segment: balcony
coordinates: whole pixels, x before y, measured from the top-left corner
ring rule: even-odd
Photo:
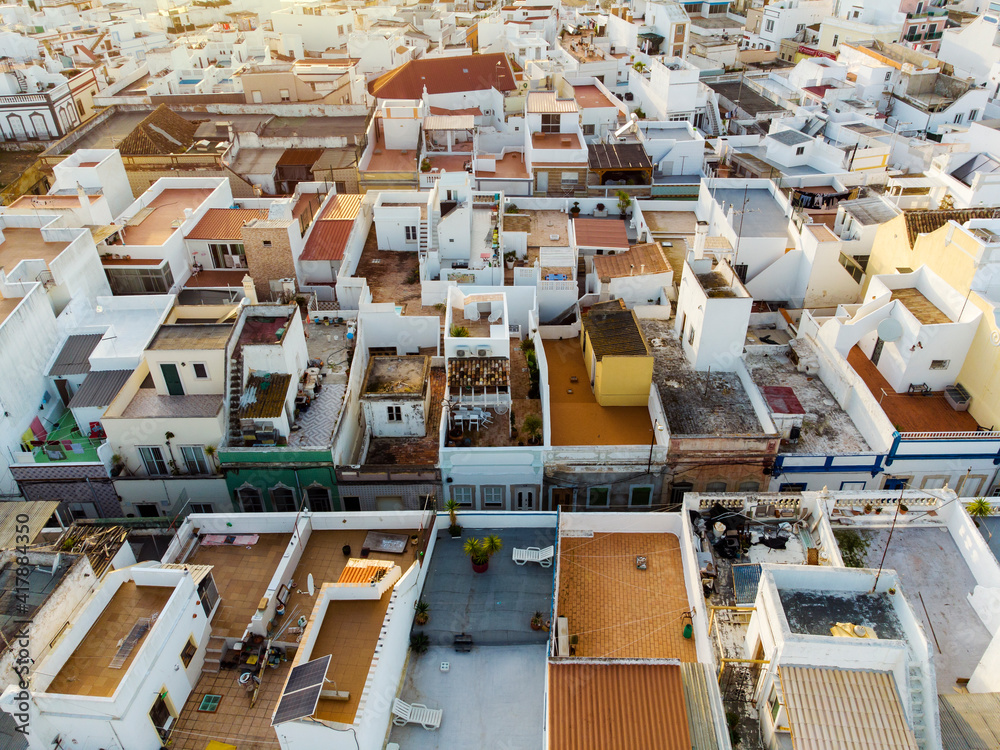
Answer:
[[[31,440],[32,451],[31,452],[32,460],[24,463],[46,464],[51,463],[101,463],[97,450],[105,442],[103,437],[91,437],[79,429],[71,412],[66,411],[60,418],[44,440]]]

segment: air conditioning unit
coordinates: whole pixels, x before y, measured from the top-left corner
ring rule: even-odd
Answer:
[[[456,358],[465,358],[471,356],[471,350],[466,346],[461,346],[456,348],[455,353]]]
[[[477,347],[477,356],[482,357],[487,357],[492,355],[491,347],[486,346]]]

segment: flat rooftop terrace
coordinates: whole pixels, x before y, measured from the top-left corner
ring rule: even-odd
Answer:
[[[734,216],[734,228],[740,236],[753,237],[787,237],[788,219],[779,205],[769,191],[763,188],[755,188],[744,191],[737,188],[720,189],[712,191],[715,200],[722,209],[723,214],[727,213],[731,205],[736,212],[744,211],[743,215],[738,213]]]
[[[9,275],[18,263],[24,260],[41,260],[48,264],[57,258],[67,248],[68,242],[45,242],[39,228],[2,227],[3,240],[0,244],[0,268]]]
[[[871,627],[880,639],[904,639],[904,630],[887,594],[870,595],[866,593],[837,593],[820,591],[779,589],[779,597],[792,633],[834,637],[830,629],[838,622]]]
[[[211,418],[217,416],[222,406],[223,394],[198,394],[178,396],[161,395],[152,387],[140,387],[118,418],[131,419],[182,417],[191,418]]]
[[[980,426],[968,412],[955,412],[945,399],[943,392],[936,392],[929,395],[901,393],[896,392],[877,368],[858,346],[854,346],[847,355],[848,363],[863,380],[889,420],[901,432],[976,432]]]
[[[771,386],[790,388],[805,412],[802,429],[798,442],[782,447],[782,452],[847,454],[868,452],[870,448],[850,417],[837,403],[832,394],[820,378],[799,372],[786,354],[765,355],[761,354],[748,354],[745,358],[745,363],[755,384],[761,389]],[[767,333],[783,333],[776,331]]]
[[[160,246],[178,229],[176,222],[184,220],[184,209],[196,209],[214,192],[213,188],[169,188],[164,190],[134,216],[126,225],[123,232],[125,246]]]
[[[548,368],[550,392],[551,445],[648,445],[653,434],[649,408],[642,406],[602,406],[598,404],[590,384],[579,339],[547,340],[543,341]]]
[[[653,381],[658,390],[671,433],[681,435],[758,435],[763,433],[763,428],[736,373],[711,373],[695,371],[686,358],[671,325],[665,321],[640,319],[640,327],[648,342],[656,338],[660,346],[651,345],[654,361]]]
[[[49,685],[45,692],[52,693],[101,697],[111,697],[116,690],[147,639],[151,630],[141,637],[119,670],[108,666],[118,650],[120,642],[125,639],[140,618],[148,618],[161,612],[174,591],[173,587],[151,586],[137,586],[133,581],[125,581],[118,589],[97,620]]]
[[[523,154],[518,152],[513,152],[505,154],[502,159],[496,159],[495,170],[491,172],[477,167],[476,172],[477,176],[481,178],[510,179],[528,179],[530,176],[527,171],[524,160]]]
[[[976,580],[948,530],[944,527],[915,529],[897,526],[885,557],[884,568],[895,570],[902,585],[902,591],[922,626],[933,655],[938,693],[953,693],[959,678],[970,678],[991,641],[991,635],[967,600],[976,586]],[[859,532],[871,541],[865,560],[866,567],[877,569],[890,532],[886,529]]]
[[[676,658],[684,662],[697,662],[694,640],[683,638],[684,614],[690,607],[685,586],[679,538],[671,533],[596,533],[591,537],[562,537],[560,541],[558,598],[556,616],[568,617],[569,634],[578,636],[575,653],[577,657],[636,658]],[[647,557],[647,570],[639,570],[636,565],[636,556]]]
[[[719,95],[734,104],[738,102],[740,108],[752,117],[756,117],[763,112],[783,112],[784,108],[751,89],[748,85],[742,85],[738,82],[717,82],[708,85]]]
[[[444,312],[432,306],[423,306],[421,300],[421,285],[417,283],[410,283],[409,279],[419,270],[417,252],[403,252],[379,249],[376,229],[374,221],[369,230],[362,253],[353,277],[366,279],[372,295],[372,301],[376,303],[392,302],[403,308],[403,314],[423,316],[435,316],[444,321]]]
[[[504,231],[527,232],[527,246],[532,247],[569,247],[569,219],[567,214],[557,210],[522,210],[515,214],[505,214],[503,219]]]
[[[192,565],[213,565],[213,575],[222,600],[213,622],[213,634],[240,639],[250,622],[291,539],[291,534],[260,534],[257,542],[248,548],[244,545],[199,546],[186,562]]]

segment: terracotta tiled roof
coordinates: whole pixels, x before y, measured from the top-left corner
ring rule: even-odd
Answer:
[[[612,256],[594,256],[594,269],[600,281],[604,282],[614,278],[664,273],[672,273],[673,269],[658,243],[645,243],[633,247],[626,252],[622,252]]]
[[[482,116],[483,113],[479,107],[459,109],[448,109],[443,107],[431,106],[429,108],[430,114],[435,115],[445,115],[458,116],[465,115]]]
[[[604,356],[650,356],[650,351],[633,311],[625,308],[624,302],[618,299],[612,301],[593,305],[582,317],[583,329],[590,339],[597,360],[601,360]]]
[[[346,219],[354,219],[358,214],[360,210],[362,195],[358,194],[345,193],[335,195],[327,205],[319,217],[320,220]]]
[[[448,363],[448,385],[453,388],[467,387],[508,386],[510,381],[509,370],[509,360],[504,357],[474,357],[472,358],[451,358]]]
[[[369,92],[381,99],[421,99],[425,86],[429,94],[435,94],[485,90],[495,88],[502,92],[513,91],[516,87],[513,68],[507,56],[501,53],[457,57],[425,58],[409,61],[400,67],[381,76],[369,84]]]
[[[141,155],[185,153],[194,142],[196,130],[201,121],[188,120],[172,111],[166,105],[161,104],[145,118],[116,146],[122,155]]]
[[[905,211],[903,215],[910,247],[913,247],[919,234],[927,234],[935,231],[953,220],[962,224],[974,219],[993,218],[1000,218],[1000,209],[994,208],[978,208],[976,209],[946,210],[914,211]]]
[[[548,721],[551,750],[632,750],[636,748],[656,748],[660,750],[691,750],[691,743],[680,664],[663,660],[572,659],[549,664],[549,690]]]
[[[915,750],[918,746],[908,723],[891,672],[865,670],[782,666],[779,671],[785,705],[796,750],[863,750],[873,748],[884,750]]]
[[[346,245],[354,223],[354,219],[327,219],[315,222],[300,258],[303,261],[331,261],[343,259]]]
[[[204,240],[242,240],[241,228],[247,223],[256,219],[268,219],[268,209],[235,209],[213,208],[207,210],[203,217],[187,236],[187,239]]]
[[[620,219],[596,219],[576,218],[573,223],[577,246],[605,248],[627,250],[629,245],[624,222]]]

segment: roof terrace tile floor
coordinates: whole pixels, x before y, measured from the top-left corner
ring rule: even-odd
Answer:
[[[639,406],[601,406],[597,402],[589,381],[580,345],[577,339],[564,340],[544,340],[544,348],[549,371],[551,428],[551,441],[553,445],[647,445],[653,434],[648,408]]]
[[[849,364],[863,380],[891,423],[901,432],[974,432],[978,430],[978,422],[967,412],[955,412],[945,399],[943,392],[936,392],[929,395],[897,393],[877,368],[857,345],[850,350],[847,359]]]
[[[173,587],[155,586],[137,586],[133,581],[125,581],[118,589],[94,624],[52,681],[46,691],[50,693],[105,697],[112,696],[146,641],[149,631],[138,642],[120,669],[109,668],[109,663],[117,651],[119,642],[127,637],[138,620],[161,612],[174,591]]]
[[[186,562],[190,564],[214,565],[213,574],[222,600],[213,622],[213,633],[220,636],[241,638],[269,584],[278,563],[282,557],[291,539],[291,534],[260,534],[258,542],[250,548],[231,545],[199,546]]]
[[[684,662],[697,661],[694,641],[683,637],[684,614],[690,607],[685,586],[679,540],[674,534],[596,533],[592,538],[563,537],[560,541],[559,566],[559,598],[556,615],[568,617],[569,635],[577,635],[576,657],[637,658],[677,658]],[[636,559],[639,555],[647,557],[648,570],[637,570]]]

